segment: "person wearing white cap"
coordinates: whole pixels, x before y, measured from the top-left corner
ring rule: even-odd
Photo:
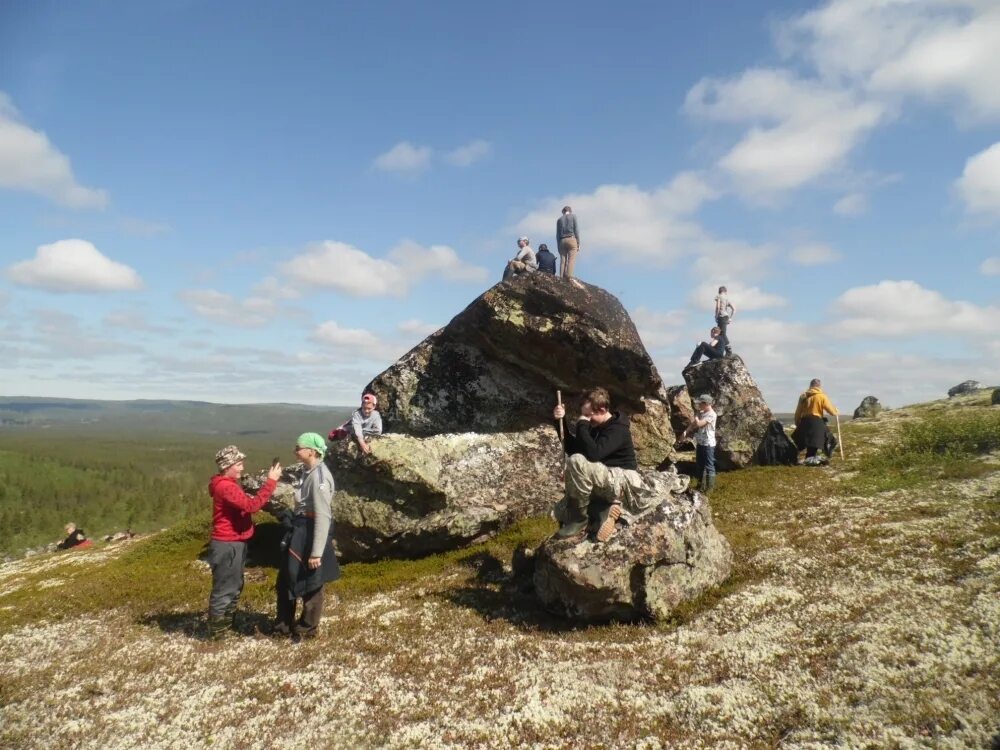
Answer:
[[[502,280],[506,281],[514,275],[537,270],[538,266],[537,260],[534,252],[530,245],[529,237],[523,236],[517,240],[518,251],[514,258],[508,261],[507,265],[503,274]]]

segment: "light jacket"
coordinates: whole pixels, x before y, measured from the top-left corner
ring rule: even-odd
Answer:
[[[809,389],[800,396],[795,413],[794,420],[796,424],[803,418],[807,416],[813,416],[822,418],[824,412],[834,415],[839,413],[827,396],[820,387],[814,387]]]

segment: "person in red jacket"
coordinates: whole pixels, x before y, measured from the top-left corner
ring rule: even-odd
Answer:
[[[221,639],[233,631],[236,607],[243,587],[247,542],[253,535],[254,527],[251,514],[262,509],[271,497],[283,468],[276,462],[270,469],[267,480],[256,495],[251,497],[244,492],[239,481],[243,471],[245,457],[234,444],[217,451],[215,458],[219,471],[209,482],[209,491],[213,500],[213,528],[209,548],[208,561],[212,571],[213,582],[209,602],[208,622],[209,634],[212,639]]]

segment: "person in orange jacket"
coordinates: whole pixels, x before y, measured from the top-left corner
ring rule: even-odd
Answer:
[[[793,439],[799,450],[806,449],[805,464],[814,465],[821,462],[816,453],[824,447],[827,425],[823,418],[824,413],[835,415],[840,414],[822,389],[820,379],[813,379],[810,383],[809,389],[800,395],[794,417],[795,425]]]

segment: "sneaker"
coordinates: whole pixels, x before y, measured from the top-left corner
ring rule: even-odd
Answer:
[[[603,543],[608,541],[614,534],[617,521],[622,513],[622,505],[619,503],[614,503],[607,507],[607,515],[602,522],[597,532],[596,537],[597,541]]]

